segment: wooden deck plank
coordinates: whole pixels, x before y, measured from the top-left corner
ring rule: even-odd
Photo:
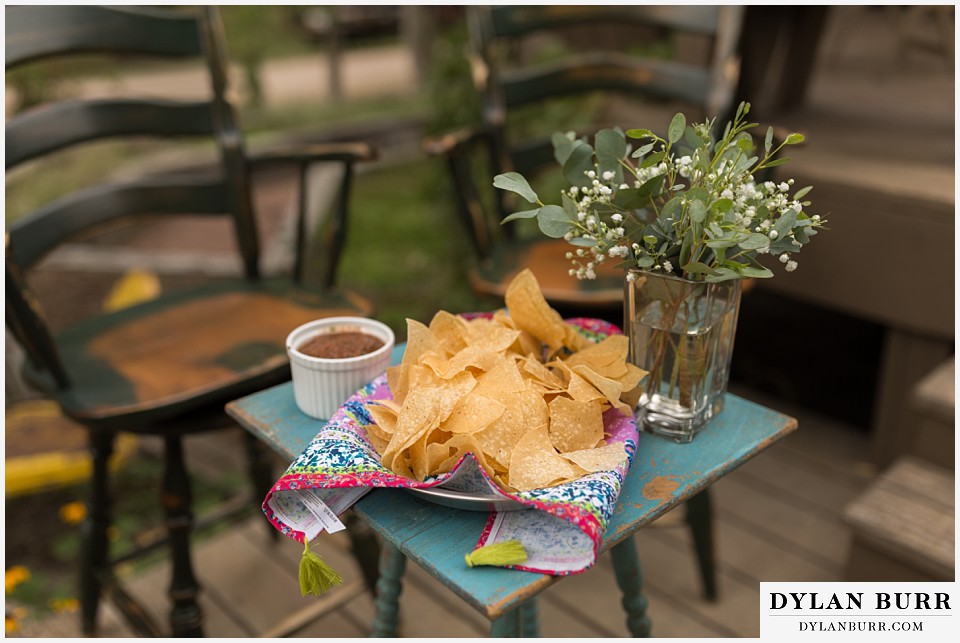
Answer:
[[[670,529],[654,529],[642,530],[635,537],[648,595],[662,597],[673,604],[676,609],[690,611],[689,618],[720,632],[723,637],[759,637],[759,586],[755,579],[733,574],[723,558],[718,562],[719,601],[712,603],[701,598],[701,585],[687,530],[679,527]],[[655,636],[660,636],[656,613],[651,613]],[[719,539],[718,550],[725,554],[729,551],[724,546],[725,540]]]
[[[713,495],[717,513],[722,512],[721,520],[734,521],[742,527],[752,527],[774,534],[781,542],[797,551],[802,551],[805,559],[828,569],[843,565],[846,553],[845,547],[836,545],[848,543],[849,531],[839,518],[829,518],[818,513],[804,512],[797,507],[786,503],[774,493],[768,493],[765,488],[750,484],[744,479],[730,477],[714,486]]]

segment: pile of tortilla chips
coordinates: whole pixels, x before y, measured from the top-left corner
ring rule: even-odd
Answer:
[[[547,304],[532,273],[526,269],[513,280],[505,295],[506,311],[499,311],[491,318],[465,319],[441,310],[427,326],[409,319],[407,345],[402,363],[387,370],[387,381],[394,398],[367,405],[375,424],[368,426],[368,437],[380,454],[384,466],[399,475],[418,480],[452,470],[464,454],[472,452],[488,475],[507,491],[525,491],[572,481],[590,472],[614,469],[625,457],[622,443],[605,444],[603,413],[612,406],[629,415],[639,393],[638,383],[646,373],[627,361],[628,339],[622,335],[609,336],[599,343],[589,342]]]

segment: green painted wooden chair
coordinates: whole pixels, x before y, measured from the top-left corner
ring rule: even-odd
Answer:
[[[735,88],[736,50],[741,11],[739,7],[595,6],[500,6],[467,8],[473,81],[480,102],[481,122],[475,126],[424,141],[427,152],[446,158],[455,190],[457,207],[479,259],[470,277],[477,292],[501,297],[514,274],[527,267],[534,272],[548,301],[563,312],[589,312],[618,323],[622,322],[623,272],[606,263],[598,267],[598,279],[580,281],[569,275],[568,243],[528,231],[516,222],[501,227],[501,218],[522,207],[502,191],[492,189],[492,176],[514,170],[527,177],[536,176],[546,167],[555,165],[550,135],[560,128],[588,135],[604,126],[640,127],[661,121],[665,128],[672,114],[681,109],[691,118],[729,113]],[[489,162],[489,173],[476,166]],[[550,179],[543,179],[547,190],[551,189]]]
[[[481,103],[481,124],[424,141],[426,152],[445,158],[455,190],[456,205],[479,258],[471,274],[471,284],[480,293],[502,296],[513,275],[525,268],[533,270],[549,303],[566,316],[585,314],[605,318],[620,325],[623,319],[623,271],[612,262],[598,265],[597,279],[580,281],[569,275],[571,246],[561,239],[548,239],[535,230],[529,235],[516,222],[500,226],[503,216],[526,208],[492,186],[493,175],[514,170],[528,177],[540,175],[545,167],[556,167],[550,135],[559,128],[577,128],[578,135],[589,134],[604,126],[639,127],[660,122],[665,128],[675,111],[684,111],[690,119],[716,116],[721,124],[732,113],[742,7],[697,6],[498,6],[468,8],[473,81]],[[712,600],[717,596],[710,495],[701,492],[685,503],[706,597]],[[608,41],[626,43],[627,47],[604,48]],[[562,103],[572,97],[586,97],[586,102]],[[489,174],[477,163],[489,162]],[[549,177],[540,185],[551,186]]]
[[[199,61],[208,79],[209,96],[192,102],[135,98],[66,100],[44,104],[8,118],[6,133],[6,170],[86,142],[132,137],[204,139],[218,152],[213,166],[96,185],[47,204],[8,226],[6,237],[6,323],[27,353],[26,379],[56,400],[65,414],[88,429],[93,466],[91,491],[80,566],[80,596],[83,633],[94,635],[101,596],[110,595],[140,633],[161,634],[151,618],[131,600],[113,577],[107,535],[111,520],[107,462],[120,431],[163,436],[165,469],[161,493],[173,563],[170,624],[173,635],[202,636],[202,616],[196,600],[199,589],[191,564],[189,544],[193,524],[190,483],[183,461],[182,435],[231,425],[222,408],[229,400],[290,379],[284,343],[287,333],[303,322],[328,315],[371,315],[371,304],[362,297],[334,287],[347,223],[347,206],[354,162],[372,159],[375,151],[365,144],[343,143],[247,155],[228,94],[224,39],[216,8],[207,6],[182,10],[80,6],[24,6],[6,8],[6,70],[39,60],[95,53],[112,55],[111,63],[127,62],[138,57]],[[130,217],[181,215],[224,216],[232,221],[239,268],[235,277],[167,295],[120,311],[98,315],[54,333],[27,279],[29,270],[52,250],[80,235]],[[279,164],[300,168],[300,207],[291,275],[267,278],[261,274],[261,246],[251,201],[251,174],[259,168]],[[336,163],[344,169],[321,252],[307,256],[304,230],[307,168],[318,162]],[[250,441],[257,507],[274,479],[267,459]],[[320,277],[309,288],[302,276],[309,270]],[[376,554],[369,565],[370,583],[376,580]]]

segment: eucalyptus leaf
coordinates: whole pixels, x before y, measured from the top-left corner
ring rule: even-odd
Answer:
[[[765,135],[764,148],[765,151],[768,155],[772,147],[774,132],[774,128],[771,126],[769,126]]]
[[[805,141],[805,135],[797,133],[792,133],[787,136],[785,143],[788,145],[794,145],[802,143]]]
[[[501,220],[501,224],[520,219],[528,219],[536,217],[540,213],[540,208],[531,210],[516,212],[511,214]]]
[[[554,157],[559,165],[563,166],[572,151],[574,141],[562,132],[557,132],[550,136],[554,151]]]
[[[677,113],[673,118],[668,128],[668,139],[671,144],[678,142],[683,136],[686,126],[686,119],[683,113]]]
[[[641,139],[651,137],[656,138],[655,134],[651,130],[647,129],[630,129],[626,131],[626,136],[633,139]]]
[[[539,209],[537,216],[538,224],[541,231],[547,236],[553,238],[562,238],[571,228],[572,220],[561,206],[553,205],[547,205]]]
[[[655,143],[648,143],[638,148],[631,154],[632,158],[637,158],[641,157],[651,151],[655,145]]]
[[[569,240],[569,242],[572,245],[582,247],[595,247],[598,243],[596,239],[590,239],[582,237],[575,237]]]
[[[493,185],[498,188],[513,192],[519,195],[531,203],[536,203],[538,200],[538,196],[523,176],[516,172],[510,172],[498,175],[494,179]]]
[[[577,205],[575,201],[565,193],[563,193],[561,198],[562,206],[567,214],[572,219],[576,217],[578,213]]]
[[[661,162],[665,157],[665,151],[659,151],[647,157],[641,162],[640,167],[643,168],[647,168],[657,164]]]
[[[704,280],[709,283],[716,283],[740,278],[740,274],[732,269],[724,267],[718,267],[715,271],[716,274],[707,276]]]
[[[763,167],[768,168],[778,166],[788,162],[791,160],[791,157],[780,157],[782,158],[775,159],[765,163]]]
[[[593,156],[593,149],[586,143],[582,141],[576,141],[573,145],[571,152],[567,159],[563,165],[563,172],[565,177],[570,184],[580,187],[585,187],[592,184],[592,180],[587,177],[585,173],[594,169]]]
[[[793,199],[798,201],[808,194],[812,190],[812,186],[807,186],[800,189],[793,195]]]
[[[655,262],[654,258],[648,255],[640,256],[636,261],[636,266],[642,269],[646,269],[652,267]]]
[[[720,198],[713,202],[710,207],[710,210],[715,213],[725,213],[730,211],[734,202],[728,198]]]
[[[692,221],[699,224],[705,221],[707,212],[707,209],[703,201],[695,200],[689,204],[688,211],[689,215]]]
[[[787,209],[775,223],[772,229],[777,232],[777,238],[784,238],[791,232],[797,221],[798,212],[794,209]]]
[[[684,233],[680,249],[679,258],[679,263],[683,265],[689,262],[693,239],[693,233],[692,229],[689,229]]]
[[[744,250],[756,250],[767,246],[770,244],[770,240],[768,236],[760,233],[751,233],[748,238],[738,244]]]
[[[740,274],[745,277],[754,278],[770,278],[774,276],[774,273],[769,269],[765,267],[745,266],[740,269]]]
[[[616,174],[615,182],[619,184],[624,176],[619,162],[626,155],[626,141],[622,133],[613,129],[604,129],[597,132],[595,139],[596,152],[599,166],[601,172],[612,171]]]
[[[704,274],[715,275],[719,273],[705,264],[700,262],[689,262],[681,267],[684,272],[691,274]]]

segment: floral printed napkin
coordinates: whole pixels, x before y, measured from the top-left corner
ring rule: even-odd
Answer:
[[[440,488],[494,495],[515,500],[530,509],[491,512],[483,532],[478,535],[477,548],[517,539],[523,546],[528,558],[521,564],[507,566],[517,569],[559,575],[583,572],[595,562],[605,527],[616,505],[624,478],[635,453],[639,433],[634,419],[611,407],[603,415],[606,442],[622,442],[625,448],[624,459],[615,470],[590,473],[572,482],[525,492],[508,493],[502,490],[488,477],[472,454],[466,454],[451,471],[420,482],[396,475],[381,465],[379,455],[368,440],[366,429],[373,421],[365,407],[366,403],[392,397],[383,374],[349,398],[277,481],[263,503],[263,509],[270,522],[283,533],[299,542],[312,540],[323,531],[335,532],[344,528],[337,516],[368,492],[378,487],[411,488]],[[568,321],[589,337],[597,341],[620,330],[604,321],[580,318]]]

